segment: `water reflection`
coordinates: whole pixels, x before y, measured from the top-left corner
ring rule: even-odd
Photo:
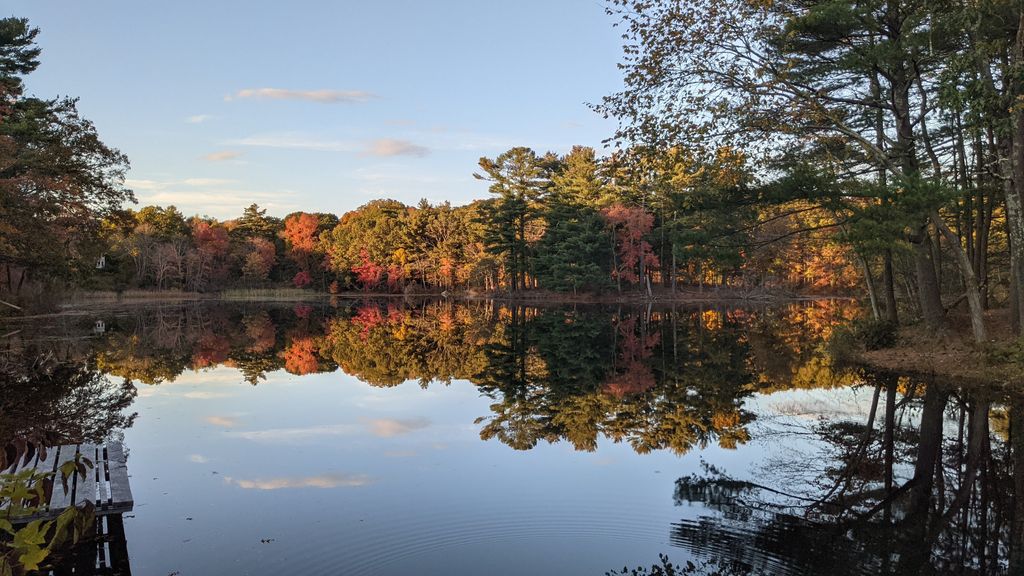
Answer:
[[[738,572],[785,574],[1006,574],[1024,567],[1024,506],[1013,497],[1024,492],[1024,396],[1006,390],[970,388],[900,376],[836,369],[824,350],[835,326],[854,312],[842,302],[813,302],[779,308],[533,307],[427,301],[411,305],[370,301],[294,306],[223,305],[124,310],[104,314],[105,333],[71,340],[66,337],[91,328],[93,319],[64,323],[37,331],[9,344],[6,366],[10,373],[0,400],[2,438],[58,443],[74,438],[92,439],[131,425],[135,383],[145,390],[171,383],[187,372],[235,367],[244,383],[258,386],[284,371],[295,376],[343,372],[375,388],[391,388],[412,380],[428,390],[467,380],[487,403],[473,424],[482,440],[525,452],[547,443],[567,445],[580,452],[598,451],[604,440],[627,445],[637,454],[665,452],[694,459],[709,449],[745,452],[753,470],[705,465],[701,472],[680,478],[665,501],[682,511],[698,505],[698,513],[683,513],[665,529],[675,551],[697,558],[717,558]],[[431,415],[399,418],[367,417],[345,425],[240,430],[236,416],[215,413],[204,420],[230,437],[257,442],[291,442],[309,435],[342,437],[357,431],[382,440],[415,437],[435,424]],[[292,474],[285,470],[277,475],[223,477],[224,484],[252,493],[372,487],[378,478],[356,471]],[[858,408],[844,414],[794,405],[823,392],[844,394]],[[412,453],[398,446],[383,457]],[[208,457],[196,453],[191,462],[205,465]],[[781,411],[772,401],[793,405]]]
[[[865,373],[864,384],[872,391],[869,411],[863,421],[819,421],[806,425],[801,432],[816,437],[817,458],[800,457],[767,461],[761,471],[768,484],[738,481],[718,470],[677,480],[675,503],[699,502],[721,514],[673,526],[673,543],[691,549],[710,550],[755,569],[776,573],[897,574],[1020,574],[1024,517],[1015,495],[1024,490],[1024,446],[1020,445],[1022,407],[1020,394],[962,388],[886,374]]]
[[[108,319],[106,336],[93,343],[96,366],[107,373],[148,385],[172,381],[185,371],[224,366],[238,368],[247,382],[256,385],[277,369],[300,375],[341,370],[373,386],[390,387],[413,379],[424,386],[468,379],[493,401],[491,414],[480,416],[481,438],[498,440],[516,449],[529,449],[540,441],[567,441],[580,450],[595,450],[599,436],[630,443],[639,453],[668,448],[680,455],[713,442],[728,448],[747,442],[753,414],[743,408],[745,399],[754,393],[792,386],[835,385],[830,367],[814,352],[845,308],[831,301],[758,312],[709,308],[654,310],[646,308],[594,309],[532,308],[485,303],[464,305],[433,301],[410,307],[369,301],[336,309],[299,304],[293,307],[203,306],[136,311]],[[756,325],[772,329],[758,332],[749,329]]]

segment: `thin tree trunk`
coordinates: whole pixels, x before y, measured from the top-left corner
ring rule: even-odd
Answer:
[[[946,237],[951,247],[964,280],[971,321],[973,335],[976,342],[981,343],[988,340],[984,319],[984,310],[982,304],[978,281],[974,274],[970,260],[953,233],[941,218],[937,211],[933,211],[930,219],[942,235]]]
[[[895,292],[895,285],[892,250],[887,248],[883,256],[883,294],[885,302],[885,306],[886,320],[895,325],[899,323],[899,315],[897,302]]]
[[[876,292],[874,280],[869,264],[862,254],[858,253],[858,258],[861,262],[864,273],[866,285],[873,314],[874,321],[881,320],[882,316],[880,310],[879,303]]]

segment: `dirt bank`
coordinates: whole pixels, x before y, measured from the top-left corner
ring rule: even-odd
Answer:
[[[1007,310],[994,310],[987,313],[986,318],[991,340],[984,344],[975,344],[966,318],[952,317],[946,330],[937,332],[931,331],[920,325],[900,328],[895,346],[879,350],[861,351],[854,355],[853,362],[872,368],[899,373],[909,373],[944,380],[991,385],[1024,385],[1024,341],[1014,335],[1011,329]]]

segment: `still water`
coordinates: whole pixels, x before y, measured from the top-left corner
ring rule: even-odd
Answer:
[[[695,563],[698,573],[759,574],[1005,574],[1014,553],[1014,466],[1021,466],[1009,440],[1020,400],[1001,392],[835,368],[828,351],[834,328],[855,314],[849,303],[824,301],[765,308],[695,307],[524,307],[490,303],[340,301],[328,304],[196,304],[109,309],[18,324],[19,333],[3,342],[8,365],[24,366],[24,378],[6,383],[0,404],[2,441],[25,439],[53,444],[123,436],[136,505],[124,519],[130,570],[136,574],[255,574],[536,574],[591,575],[658,563],[660,553],[676,564]]]

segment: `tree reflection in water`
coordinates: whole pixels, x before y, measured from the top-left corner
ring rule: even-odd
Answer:
[[[690,549],[712,551],[760,569],[786,565],[785,573],[886,574],[1022,574],[1021,560],[1024,517],[1014,496],[1024,489],[1024,453],[1020,444],[1022,399],[1020,394],[964,388],[885,374],[864,374],[864,382],[872,391],[871,407],[864,421],[818,421],[805,430],[815,436],[822,451],[817,459],[803,454],[789,461],[774,460],[763,469],[766,486],[738,482],[716,471],[678,480],[675,497],[680,502],[701,502],[722,514],[673,526],[672,542]],[[786,494],[771,488],[786,485]]]
[[[172,380],[184,371],[221,366],[237,367],[246,383],[259,384],[269,371],[284,370],[297,375],[342,371],[378,388],[414,381],[427,388],[466,379],[490,400],[490,411],[477,419],[481,438],[525,451],[543,442],[566,442],[578,450],[594,451],[602,440],[626,443],[639,453],[665,449],[681,455],[713,444],[729,450],[755,439],[785,445],[796,439],[814,450],[774,455],[759,467],[756,483],[733,479],[709,466],[702,475],[680,479],[674,495],[678,503],[699,501],[714,513],[672,526],[671,544],[691,549],[698,557],[721,559],[732,570],[775,573],[989,574],[1024,573],[1024,499],[1014,500],[1024,489],[1024,397],[1007,392],[835,369],[823,351],[833,327],[854,312],[840,303],[815,302],[779,308],[538,307],[429,301],[404,304],[365,302],[289,306],[217,305],[122,312],[107,320],[108,333],[77,344],[66,355],[81,359],[73,370],[47,376],[54,386],[19,380],[19,392],[3,395],[1,429],[9,437],[44,433],[77,439],[131,423],[123,414],[133,399],[132,385],[112,386],[97,375],[101,372],[150,385]],[[865,390],[871,400],[863,418],[794,419],[783,427],[754,408],[757,399],[792,390]],[[26,411],[21,405],[36,407],[36,418],[20,420],[6,416]],[[32,423],[49,423],[41,433]]]
[[[32,462],[36,455],[56,446],[89,442],[98,443],[131,425],[137,415],[128,412],[137,394],[136,388],[126,379],[119,384],[97,369],[94,360],[60,361],[53,350],[44,350],[34,347],[0,352],[0,475],[17,465]],[[52,575],[86,574],[127,575],[130,571],[121,513],[96,519],[96,537],[86,536],[74,546],[57,548],[48,557],[44,566]],[[2,540],[18,542],[23,533],[18,532],[12,536],[0,532]],[[17,483],[5,477],[4,488],[14,490]],[[54,480],[48,478],[40,481],[53,491]],[[12,529],[19,530],[21,526],[17,519],[7,518],[15,523]],[[0,540],[0,553],[6,551]],[[97,567],[98,558],[102,558],[102,564]],[[60,530],[55,528],[48,538]]]
[[[113,432],[130,426],[136,414],[127,412],[136,397],[136,389],[127,379],[118,385],[97,369],[93,361],[60,361],[51,353],[32,348],[22,352],[0,354],[0,447],[0,470],[5,470],[27,451],[45,447],[86,442],[100,442]]]

